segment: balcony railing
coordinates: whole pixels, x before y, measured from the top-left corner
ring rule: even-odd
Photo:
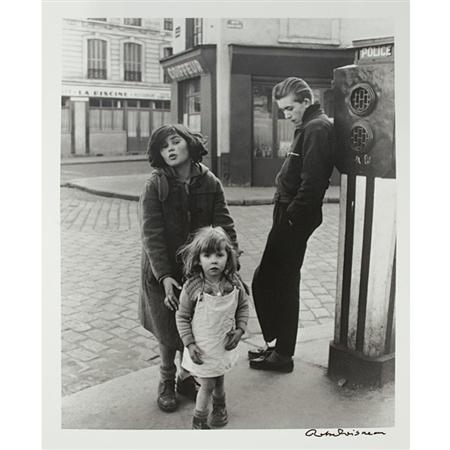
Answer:
[[[125,81],[141,81],[141,71],[133,71],[125,70],[125,74],[124,75]]]
[[[88,71],[88,78],[91,79],[106,79],[106,73],[107,75],[106,69],[93,69],[89,68]]]

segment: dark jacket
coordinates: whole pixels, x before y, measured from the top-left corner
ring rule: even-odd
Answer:
[[[334,165],[335,153],[335,138],[333,124],[325,114],[318,103],[308,106],[304,114],[302,123],[295,131],[291,148],[276,178],[276,188],[275,201],[288,204],[286,212],[293,223],[309,222],[320,213],[325,192],[328,187]]]
[[[182,285],[182,264],[176,257],[176,252],[186,241],[190,233],[201,227],[210,225],[223,227],[237,248],[236,234],[233,222],[225,201],[223,188],[217,177],[206,167],[201,164],[195,164],[192,168],[189,188],[178,180],[174,171],[168,168],[155,170],[147,181],[140,198],[139,208],[142,244],[143,248],[141,260],[141,281],[139,311],[139,317],[142,325],[153,334],[160,342],[173,348],[183,348],[176,328],[174,312],[169,310],[163,303],[165,295],[161,282],[164,277],[171,276]]]

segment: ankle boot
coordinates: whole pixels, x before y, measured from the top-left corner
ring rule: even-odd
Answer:
[[[213,427],[221,427],[225,426],[228,422],[228,416],[225,401],[225,396],[221,397],[213,397],[213,407],[211,417],[211,422],[210,422]]]
[[[199,414],[196,410],[194,413],[192,425],[192,429],[210,429],[210,427],[207,423],[208,412],[204,413],[203,412]]]
[[[175,379],[169,380],[160,380],[158,388],[158,396],[157,401],[159,408],[163,411],[168,412],[172,412],[176,410],[178,406],[178,403],[176,398],[175,389]]]

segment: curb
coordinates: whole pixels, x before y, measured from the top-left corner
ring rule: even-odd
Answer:
[[[93,194],[106,197],[110,197],[133,201],[139,201],[139,195],[118,193],[114,192],[100,190],[78,185],[77,183],[67,182],[60,185],[60,187],[64,187],[73,188]],[[274,203],[273,198],[255,198],[253,199],[227,199],[227,204],[231,206],[249,206],[266,205],[270,205]],[[324,204],[339,204],[339,198],[331,197],[326,197],[322,200]]]
[[[61,159],[60,165],[77,165],[88,164],[111,163],[131,162],[136,161],[146,161],[149,159],[145,156],[139,155],[133,155],[120,158],[122,157],[113,158],[115,157],[100,159],[103,157],[83,157],[71,159]]]
[[[86,192],[96,195],[107,197],[119,198],[120,199],[135,201],[139,201],[139,196],[130,194],[117,193],[89,188],[87,187],[78,185],[70,182],[67,182],[60,185],[60,187],[65,187],[77,189]]]

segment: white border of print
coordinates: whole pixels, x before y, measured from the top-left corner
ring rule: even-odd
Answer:
[[[44,448],[209,448],[402,448],[407,446],[409,427],[409,310],[408,306],[409,290],[408,260],[409,224],[409,117],[408,67],[409,63],[409,15],[407,2],[356,2],[265,2],[256,0],[232,2],[234,16],[247,17],[384,17],[395,20],[396,72],[396,140],[399,188],[399,244],[403,240],[403,256],[399,258],[399,280],[397,320],[397,341],[396,426],[385,430],[388,434],[381,440],[366,439],[318,440],[305,439],[304,430],[262,430],[257,432],[240,430],[226,430],[219,435],[186,431],[61,430],[60,329],[59,303],[60,295],[59,236],[59,163],[60,154],[59,135],[55,131],[59,123],[60,85],[61,19],[65,17],[134,16],[172,17],[175,11],[178,17],[216,17],[228,15],[231,2],[191,1],[167,2],[43,2],[43,130],[43,231],[43,246],[45,250],[43,272],[43,388],[43,434]]]

